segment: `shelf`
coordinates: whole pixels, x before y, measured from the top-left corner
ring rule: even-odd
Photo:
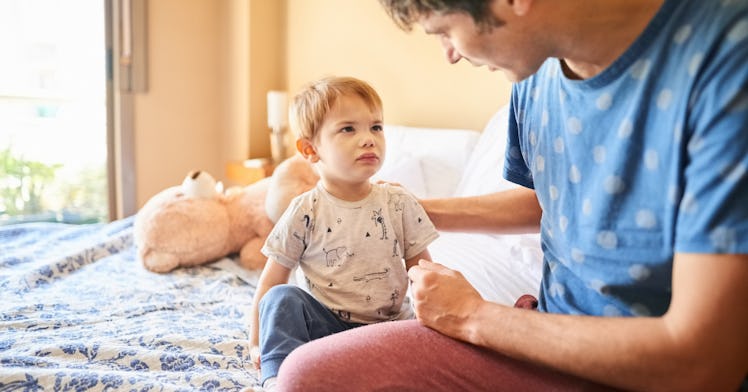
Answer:
[[[258,159],[250,159],[242,161],[232,161],[226,164],[226,177],[231,181],[240,185],[248,185],[270,176],[274,170],[274,166],[269,159],[260,158]]]

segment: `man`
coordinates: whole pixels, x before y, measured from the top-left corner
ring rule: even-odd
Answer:
[[[544,252],[544,272],[537,312],[485,302],[460,274],[426,260],[409,271],[418,322],[402,322],[362,328],[305,346],[293,353],[281,370],[281,388],[315,390],[518,390],[619,388],[635,390],[738,390],[748,371],[748,161],[748,0],[508,0],[458,1],[380,0],[393,19],[406,30],[416,23],[441,40],[450,63],[462,60],[504,72],[514,84],[510,107],[509,139],[504,176],[526,188],[486,196],[422,201],[425,208],[439,230],[511,233],[540,230]],[[387,347],[378,347],[376,339],[388,339]]]

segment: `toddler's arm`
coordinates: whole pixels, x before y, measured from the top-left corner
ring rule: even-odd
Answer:
[[[407,270],[409,270],[412,266],[417,265],[419,260],[423,259],[428,261],[432,261],[430,254],[428,250],[429,249],[426,249],[413,257],[405,260],[406,271]]]
[[[277,285],[287,283],[289,279],[291,271],[290,269],[278,263],[271,257],[268,260],[259,279],[258,285],[254,296],[251,310],[250,331],[250,354],[260,352],[256,349],[259,345],[259,304],[261,299],[269,289]],[[251,355],[251,359],[256,369],[260,369],[260,361],[259,354],[255,355]]]

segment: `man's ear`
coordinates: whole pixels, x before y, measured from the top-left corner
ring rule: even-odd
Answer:
[[[310,140],[306,138],[301,138],[296,140],[296,146],[297,150],[301,153],[303,157],[313,163],[317,162],[320,159],[317,155],[316,150],[314,146]]]
[[[511,7],[516,15],[521,16],[526,15],[532,5],[533,1],[531,0],[509,0],[508,2]]]

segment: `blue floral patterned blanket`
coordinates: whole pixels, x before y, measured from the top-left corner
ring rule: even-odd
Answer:
[[[181,269],[162,275],[146,271],[137,258],[132,235],[133,217],[106,224],[76,226],[60,224],[39,223],[0,227],[0,391],[87,390],[97,391],[106,390],[170,391],[177,390],[240,390],[257,386],[257,375],[249,362],[247,319],[257,276],[240,268],[230,258],[197,268]]]

